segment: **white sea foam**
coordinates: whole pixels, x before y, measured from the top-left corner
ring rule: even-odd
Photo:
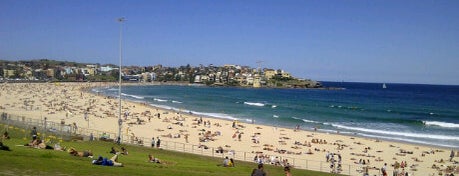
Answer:
[[[144,97],[133,95],[122,93],[121,94],[121,95],[131,97],[138,99],[144,99]]]
[[[304,119],[296,117],[290,117],[297,120],[302,120],[303,122],[310,123],[319,123],[321,122],[317,122],[312,120]]]
[[[334,124],[330,124],[333,126],[339,128],[351,130],[366,132],[378,134],[384,134],[388,135],[401,136],[419,138],[428,138],[433,139],[450,140],[454,140],[459,141],[459,137],[457,136],[448,136],[444,135],[426,134],[419,133],[401,132],[389,131],[379,130],[369,129],[357,127],[351,127],[342,125]]]
[[[251,122],[250,123],[255,120],[251,119],[245,118],[247,119],[243,119],[247,122]]]
[[[277,115],[273,115],[274,118],[279,118],[279,116]]]
[[[175,103],[182,104],[183,102],[173,100],[172,103]]]
[[[459,124],[445,122],[435,121],[423,121],[423,123],[427,126],[438,126],[446,128],[459,128]]]
[[[172,110],[177,109],[169,106],[163,105],[153,104],[149,104],[152,106],[164,109]]]
[[[103,92],[101,90],[97,88],[93,88],[92,90],[91,88],[91,91],[96,93]]]
[[[416,143],[421,144],[432,145],[445,147],[452,148],[456,148],[457,146],[442,144],[432,142],[428,142],[416,140],[403,138],[391,137],[389,137],[377,135],[363,134],[359,133],[359,135],[371,138],[378,139],[395,140],[399,141],[403,141],[411,143]]]
[[[297,120],[303,120],[303,119],[296,117],[290,117]]]
[[[168,100],[161,99],[157,98],[152,99],[155,101],[162,102],[167,102]]]
[[[270,107],[275,108],[277,107],[277,105],[273,105]]]
[[[320,123],[315,121],[305,119],[300,119],[303,121],[307,123]]]
[[[238,120],[239,120],[239,119],[226,114],[220,113],[211,113],[201,112],[191,111],[191,113],[198,115],[206,116],[211,117],[219,118],[223,119]]]
[[[258,106],[261,107],[266,105],[262,103],[250,102],[244,102],[244,104],[252,106]]]

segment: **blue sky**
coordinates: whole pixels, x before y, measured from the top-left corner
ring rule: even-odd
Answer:
[[[126,17],[123,29],[124,65],[151,65],[162,64],[166,66],[222,64],[236,64],[257,67],[256,61],[263,60],[263,67],[288,70],[296,77],[330,81],[393,82],[440,84],[459,84],[459,5],[459,1],[437,0],[432,1],[350,0],[290,1],[269,0],[251,1],[184,1],[180,0],[148,1],[121,1],[111,0],[83,1],[53,1],[49,0],[35,1],[0,0],[0,59],[12,60],[45,58],[70,61],[118,64],[119,23],[115,21],[119,17]]]

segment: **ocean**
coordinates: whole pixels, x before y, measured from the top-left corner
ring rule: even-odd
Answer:
[[[122,86],[122,97],[132,101],[143,102],[157,107],[190,113],[197,115],[223,119],[236,120],[252,123],[291,128],[300,125],[300,129],[311,130],[315,128],[319,131],[361,136],[386,140],[391,140],[459,149],[459,86],[408,84],[386,84],[387,88],[383,88],[383,84],[371,83],[321,82],[326,87],[339,87],[344,89],[321,90],[317,89],[280,89],[262,88],[258,89],[229,87],[183,86],[160,85],[150,86]],[[109,96],[118,97],[117,87],[99,87],[91,90]]]

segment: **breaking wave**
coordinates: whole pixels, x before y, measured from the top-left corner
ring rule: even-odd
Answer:
[[[437,126],[445,128],[459,128],[459,124],[451,123],[436,121],[423,121],[423,123],[427,126]]]
[[[255,106],[262,107],[266,105],[262,103],[250,102],[244,102],[244,104],[252,106]]]
[[[401,136],[417,138],[426,138],[444,140],[454,140],[459,141],[459,137],[457,136],[435,135],[433,134],[411,133],[409,132],[401,132],[389,131],[381,130],[369,129],[357,127],[351,127],[343,125],[333,124],[331,124],[333,127],[350,130],[365,132],[369,133],[380,134],[390,135],[397,136]]]
[[[140,99],[144,99],[145,97],[133,95],[129,94],[121,93],[122,96],[133,97],[131,98]]]

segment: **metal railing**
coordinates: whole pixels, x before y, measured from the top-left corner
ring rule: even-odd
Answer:
[[[1,123],[16,126],[24,129],[28,131],[35,127],[44,134],[51,134],[69,140],[79,138],[89,140],[97,140],[116,141],[117,133],[102,131],[79,127],[77,128],[73,125],[65,124],[64,122],[58,123],[45,120],[28,118],[4,113],[0,113],[1,117]],[[323,161],[310,160],[302,158],[291,157],[283,155],[268,157],[272,158],[276,157],[280,164],[284,159],[294,168],[342,174],[347,175],[363,175],[364,170],[367,165],[357,165],[341,164],[335,163],[335,167],[331,167],[331,163]],[[172,141],[162,140],[160,148],[167,150],[170,150],[207,156],[223,158],[227,156],[239,161],[258,162],[253,159],[259,154],[253,152],[237,151],[232,150],[224,153],[217,153],[217,149],[212,147],[205,147],[197,145]],[[129,144],[147,146],[151,146],[152,139],[141,137],[136,137],[125,135],[121,135],[122,143]],[[373,167],[369,169],[369,175],[382,175],[381,170]],[[272,164],[276,165],[275,161],[265,159],[264,164]],[[409,172],[409,176],[414,176],[414,173]],[[392,173],[394,170],[387,170],[388,173]],[[24,135],[28,135],[26,131]]]

